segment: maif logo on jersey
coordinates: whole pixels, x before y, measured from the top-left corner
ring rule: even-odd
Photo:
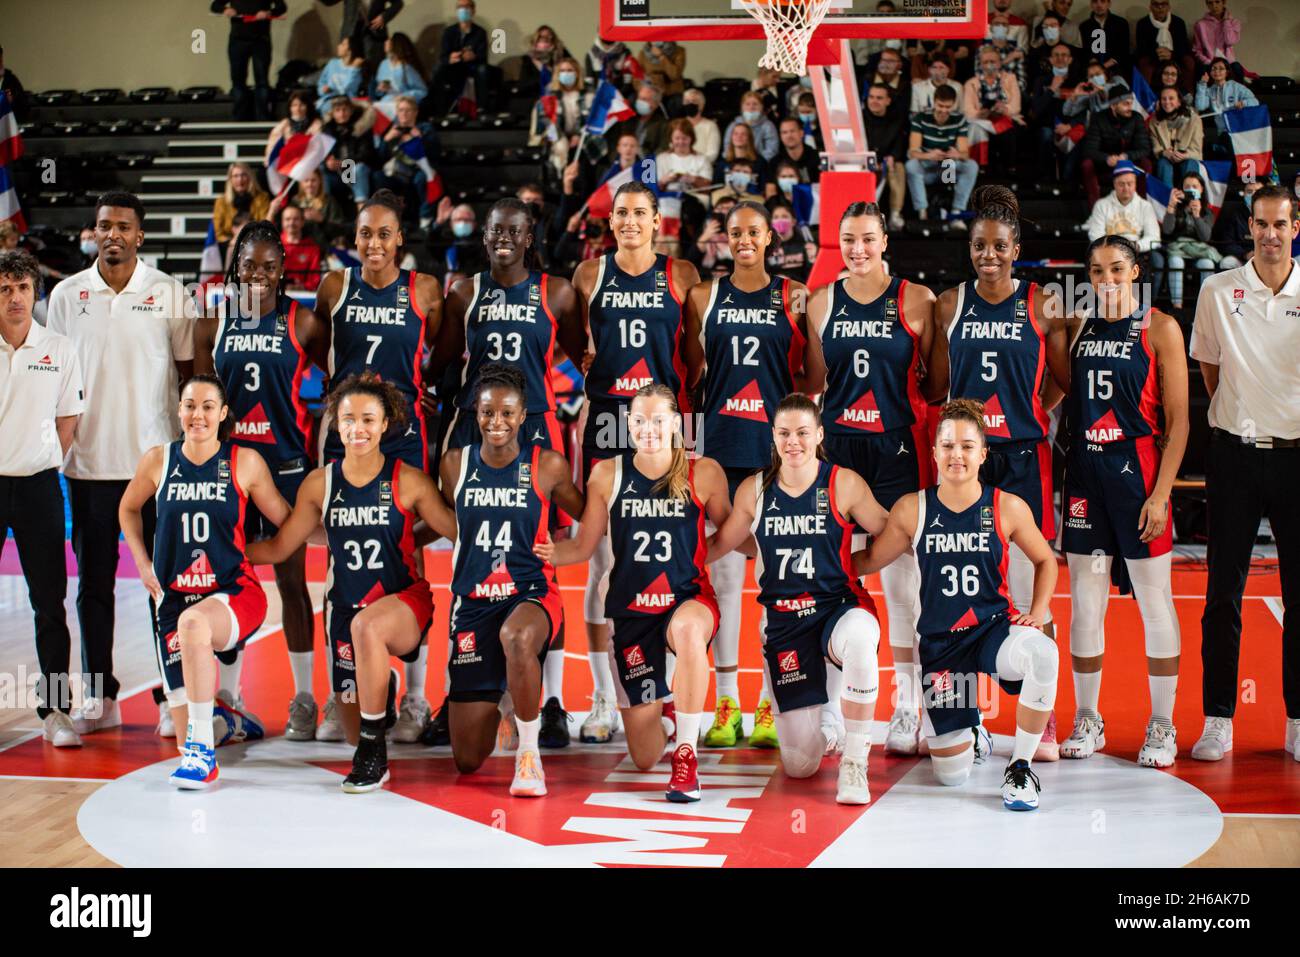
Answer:
[[[503,600],[516,594],[518,589],[504,561],[497,563],[487,578],[475,585],[473,593],[470,597],[481,600],[485,599],[492,602]]]
[[[271,426],[262,404],[258,402],[245,416],[236,421],[232,435],[232,439],[264,444],[275,444],[275,438],[272,433]]]
[[[192,564],[181,572],[172,584],[174,590],[192,594],[209,592],[217,587],[217,577],[211,567],[209,559],[204,551],[198,550]]]
[[[639,390],[653,381],[646,361],[643,357],[630,369],[622,375],[615,378],[614,383],[610,391],[612,395],[623,397],[633,397]]]
[[[876,432],[885,431],[873,390],[869,391],[843,411],[837,420],[838,424],[865,431]]]
[[[1104,444],[1121,441],[1125,438],[1124,432],[1118,423],[1113,410],[1109,410],[1084,432],[1089,443]]]
[[[742,418],[767,424],[768,420],[765,410],[764,402],[756,379],[751,381],[732,397],[726,400],[719,414]]]
[[[807,593],[793,598],[779,598],[774,603],[774,609],[783,612],[794,613],[802,617],[816,610],[816,600]]]
[[[632,611],[647,613],[658,613],[675,605],[676,597],[671,590],[665,573],[661,573],[647,588],[638,593],[628,607]]]
[[[999,398],[995,393],[984,404],[985,434],[1005,438],[1011,438],[1006,416],[1003,411]]]

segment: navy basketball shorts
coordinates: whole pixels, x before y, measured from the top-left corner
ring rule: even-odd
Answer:
[[[558,587],[554,582],[529,584],[520,592],[498,601],[457,597],[452,609],[449,625],[450,637],[449,662],[450,682],[448,693],[450,700],[483,700],[484,693],[499,695],[507,690],[506,660],[499,636],[506,619],[523,603],[530,602],[540,606],[549,619],[549,634],[538,654],[539,663],[544,661],[562,623],[561,601]]]
[[[1009,636],[1010,622],[1006,616],[999,615],[968,630],[936,636],[921,636],[919,647],[924,711],[935,736],[977,726],[979,719],[979,675],[995,676],[998,651]],[[1000,685],[1008,694],[1019,695],[1022,682],[998,680]]]
[[[405,433],[390,429],[381,442],[381,450],[386,457],[394,457],[421,471],[427,471],[427,442],[423,421],[413,420],[407,424]],[[323,464],[343,458],[342,442],[337,430],[331,426],[328,431],[324,447]]]
[[[521,446],[538,445],[545,449],[567,455],[562,432],[555,410],[528,413],[519,431],[518,439]],[[465,448],[479,443],[481,439],[475,411],[471,409],[457,409],[455,419],[444,442],[444,451],[455,448]]]
[[[1050,442],[1043,440],[989,444],[987,458],[980,471],[980,481],[1016,495],[1024,500],[1030,508],[1035,520],[1046,539],[1052,541],[1056,534],[1052,482],[1052,460]]]
[[[285,499],[292,510],[295,504],[298,491],[312,467],[306,458],[300,457],[274,465],[268,462],[276,488]],[[247,502],[244,526],[246,541],[251,542],[273,538],[279,529],[258,510],[251,498]]]
[[[1154,486],[1160,463],[1160,452],[1152,438],[1123,443],[1124,448],[1093,452],[1075,447],[1069,455],[1064,479],[1062,550],[1081,555],[1101,554],[1128,559],[1142,559],[1168,554],[1172,548],[1172,520],[1168,523],[1162,535],[1149,543],[1141,541],[1138,525],[1142,509]]]
[[[259,581],[252,577],[242,576],[229,588],[205,594],[187,594],[168,589],[157,609],[156,651],[165,693],[184,688],[178,621],[182,612],[204,600],[212,599],[224,604],[230,613],[232,634],[236,642],[227,644],[220,654],[241,650],[245,643],[264,623],[268,607],[266,595]]]
[[[327,597],[325,607],[326,644],[329,654],[331,689],[335,694],[356,693],[356,666],[351,631],[352,622],[363,609],[336,605]],[[395,595],[415,613],[421,639],[411,651],[398,657],[408,663],[416,661],[433,617],[433,600],[429,583],[422,579]]]
[[[831,635],[836,625],[848,610],[859,606],[853,601],[827,602],[804,612],[776,612],[765,608],[763,623],[763,662],[775,700],[775,713],[780,714],[827,703],[826,680]]]
[[[608,618],[611,628],[610,658],[617,681],[616,692],[618,707],[625,709],[665,698],[671,691],[667,683],[666,656],[668,652],[667,633],[673,616],[681,605],[660,614]],[[713,628],[709,638],[710,646],[718,627],[719,613],[716,603],[709,597],[697,595],[690,598],[706,606],[713,616]]]
[[[924,424],[916,427],[902,428],[880,433],[864,432],[858,435],[826,435],[823,445],[828,459],[835,465],[852,470],[865,480],[874,496],[887,511],[900,497],[930,485],[931,457],[924,443]]]

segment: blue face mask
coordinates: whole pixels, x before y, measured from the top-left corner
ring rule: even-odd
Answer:
[[[1045,42],[1049,44],[1054,44],[1059,40],[1060,32],[1058,27],[1044,27],[1042,30],[1042,35]]]
[[[990,35],[992,39],[1000,41],[1005,40],[1008,35],[1008,27],[1004,24],[995,24],[990,29]]]
[[[1189,200],[1198,200],[1201,196],[1201,191],[1196,188],[1190,188],[1184,191]]]
[[[558,80],[561,85],[566,86],[570,86],[574,84],[577,78],[575,73],[572,71],[562,71],[558,73]]]
[[[647,116],[652,112],[653,108],[649,102],[645,100],[637,100],[635,103],[635,109],[638,114],[642,116]]]
[[[472,221],[461,220],[451,222],[451,228],[453,235],[457,238],[467,238],[474,232],[474,225]]]
[[[457,20],[461,23],[466,23],[471,21],[473,14],[471,10],[467,7],[457,8]]]
[[[754,123],[758,121],[762,115],[760,111],[754,111],[742,111],[742,117],[746,123]]]
[[[812,76],[802,76],[799,81],[801,86],[806,89],[812,89],[813,85]]]
[[[781,190],[786,193],[791,193],[796,184],[797,185],[799,181],[797,177],[780,177],[778,180],[778,184]]]
[[[1063,77],[1069,74],[1069,66],[1053,66],[1052,71],[1053,75]]]
[[[727,175],[727,183],[735,192],[742,192],[746,191],[751,181],[751,177],[749,173],[741,172],[734,172]]]

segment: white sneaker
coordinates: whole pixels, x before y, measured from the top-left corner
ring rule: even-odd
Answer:
[[[831,755],[843,753],[846,738],[846,734],[843,724],[838,722],[833,714],[824,712],[821,716],[821,731],[826,741],[824,755]],[[845,802],[848,803],[867,803],[863,802]]]
[[[590,713],[580,726],[579,741],[583,743],[605,743],[611,740],[613,736],[621,728],[621,719],[617,710],[602,691],[593,693]]]
[[[1060,747],[1060,757],[1070,759],[1085,759],[1105,746],[1104,721],[1099,714],[1095,717],[1089,715],[1076,715],[1072,733]]]
[[[993,754],[993,743],[990,734],[983,725],[981,720],[973,730],[974,734],[974,753],[973,764],[983,764]]]
[[[894,212],[889,215],[888,223],[889,229],[897,232],[905,230],[905,220],[900,212]]]
[[[1020,759],[1009,764],[1005,772],[1002,793],[1005,808],[1016,811],[1036,810],[1039,806],[1040,783],[1027,761]]]
[[[510,788],[510,794],[514,796],[533,797],[543,796],[547,793],[540,755],[536,750],[525,750],[518,753],[516,757],[515,775]]]
[[[1153,719],[1148,722],[1145,741],[1138,755],[1139,766],[1162,768],[1171,766],[1174,762],[1177,754],[1176,729],[1171,726],[1167,727],[1157,724]]]
[[[311,693],[304,691],[295,695],[289,706],[289,714],[284,736],[287,740],[308,741],[315,739],[318,707]]]
[[[430,721],[432,711],[429,702],[422,696],[407,694],[401,698],[399,705],[399,717],[388,735],[390,741],[401,743],[413,743],[417,741]]]
[[[1202,735],[1192,748],[1191,755],[1193,759],[1205,761],[1217,761],[1222,759],[1226,753],[1232,750],[1232,718],[1206,717]]]
[[[1293,756],[1296,761],[1300,762],[1300,747],[1297,746],[1300,741],[1300,719],[1287,719],[1285,734],[1285,750]]]
[[[865,805],[871,802],[867,776],[867,759],[845,757],[841,760],[838,777],[836,802],[840,804],[855,805]]]
[[[325,742],[341,742],[345,740],[344,728],[338,713],[337,698],[332,692],[327,699],[321,723],[315,729],[315,740]]]
[[[885,751],[890,754],[911,755],[917,754],[920,735],[920,720],[915,710],[895,710],[889,725],[885,745]]]
[[[82,708],[72,710],[70,717],[74,731],[80,735],[84,735],[121,726],[122,722],[119,707],[115,699],[107,698],[101,699],[89,697],[84,700]]]
[[[72,721],[68,714],[56,710],[50,712],[43,721],[43,734],[44,740],[51,743],[55,747],[77,747],[82,745],[82,740],[74,729]]]
[[[168,701],[164,700],[158,704],[159,716],[159,721],[156,730],[159,736],[165,738],[176,738],[177,736],[172,714],[172,710]]]

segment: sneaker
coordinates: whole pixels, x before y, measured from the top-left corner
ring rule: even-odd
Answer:
[[[323,742],[341,742],[345,740],[344,728],[338,713],[338,705],[336,695],[331,692],[326,701],[322,721],[315,729],[315,740]]]
[[[1205,761],[1217,761],[1222,759],[1226,753],[1231,752],[1233,744],[1232,718],[1207,717],[1201,737],[1192,748],[1191,755],[1193,759]]]
[[[43,739],[56,747],[76,747],[82,745],[82,740],[75,730],[71,719],[68,714],[56,710],[50,712],[43,720]]]
[[[318,711],[317,705],[310,692],[301,692],[292,699],[289,706],[289,716],[284,735],[285,739],[297,741],[309,741],[314,739],[316,734]]]
[[[1029,763],[1022,758],[1008,765],[1005,773],[1002,791],[1004,805],[1008,810],[1022,811],[1038,809],[1041,787],[1039,780],[1030,767]]]
[[[824,750],[825,755],[839,754],[843,752],[846,737],[846,733],[843,724],[839,723],[833,714],[824,712],[821,716],[821,730],[826,743]]]
[[[714,722],[706,732],[702,743],[707,747],[733,747],[742,733],[742,718],[737,701],[729,696],[720,696],[716,705]]]
[[[1037,749],[1035,753],[1034,760],[1045,762],[1054,762],[1060,759],[1060,746],[1057,740],[1054,709],[1049,715],[1048,721]]]
[[[180,765],[170,776],[170,782],[179,789],[194,790],[205,790],[212,786],[218,778],[219,770],[213,748],[187,740],[182,748]]]
[[[511,796],[538,797],[546,795],[547,791],[539,751],[525,750],[516,754],[515,773],[510,789]]]
[[[80,735],[84,735],[121,726],[122,722],[119,708],[116,700],[109,698],[102,699],[89,697],[84,700],[82,707],[72,711],[70,717],[75,732]]]
[[[763,699],[758,703],[754,715],[754,723],[752,732],[749,737],[748,742],[751,747],[770,749],[778,749],[777,733],[770,699]]]
[[[1060,757],[1068,759],[1085,759],[1105,746],[1104,721],[1100,715],[1076,715],[1072,733],[1060,747]]]
[[[1287,719],[1285,731],[1285,741],[1284,745],[1285,751],[1293,756],[1296,761],[1300,761],[1300,747],[1297,746],[1297,742],[1300,741],[1300,719]]]
[[[890,721],[885,742],[885,750],[886,754],[911,755],[917,754],[920,740],[920,720],[916,711],[909,709],[897,709]]]
[[[993,754],[993,746],[991,735],[983,725],[982,721],[973,729],[974,741],[974,753],[973,764],[982,764]]]
[[[539,746],[546,748],[563,748],[569,746],[571,738],[567,725],[573,718],[564,710],[558,698],[553,696],[546,700],[541,710],[541,723],[538,740]]]
[[[365,793],[381,788],[390,778],[388,766],[385,739],[382,733],[368,739],[363,732],[354,753],[352,770],[343,781],[341,786],[343,791],[350,794]]]
[[[213,720],[213,734],[217,747],[249,741],[260,740],[265,737],[264,725],[258,718],[245,708],[242,699],[235,699],[228,689],[222,689],[217,692],[214,703]]]
[[[158,704],[159,716],[159,720],[156,730],[159,736],[165,738],[176,738],[176,733],[171,708],[168,702],[165,700]]]
[[[671,759],[672,773],[666,795],[668,801],[676,803],[685,803],[700,801],[700,788],[697,771],[698,766],[695,751],[689,744],[682,743],[674,751]]]
[[[429,722],[431,714],[431,706],[423,696],[406,694],[401,699],[397,721],[389,733],[389,740],[400,743],[412,743],[417,742]]]
[[[675,705],[674,700],[670,699],[662,702],[661,709],[661,723],[663,727],[669,744],[675,742],[676,738]]]
[[[450,746],[449,717],[449,708],[448,703],[445,699],[442,704],[426,726],[419,739],[419,743],[428,747]]]
[[[851,805],[865,805],[871,802],[867,776],[867,760],[860,758],[850,758],[846,757],[841,760],[838,776],[837,793],[836,799],[837,803]]]
[[[894,212],[889,215],[888,224],[889,229],[896,232],[902,232],[905,228],[905,220],[900,212]]]
[[[1176,730],[1173,726],[1164,726],[1156,723],[1154,719],[1148,722],[1145,741],[1139,752],[1138,761],[1140,766],[1147,767],[1166,768],[1173,764],[1177,755]]]
[[[604,743],[610,741],[621,725],[619,713],[605,695],[600,691],[593,693],[590,713],[580,726],[579,739],[581,743]]]

